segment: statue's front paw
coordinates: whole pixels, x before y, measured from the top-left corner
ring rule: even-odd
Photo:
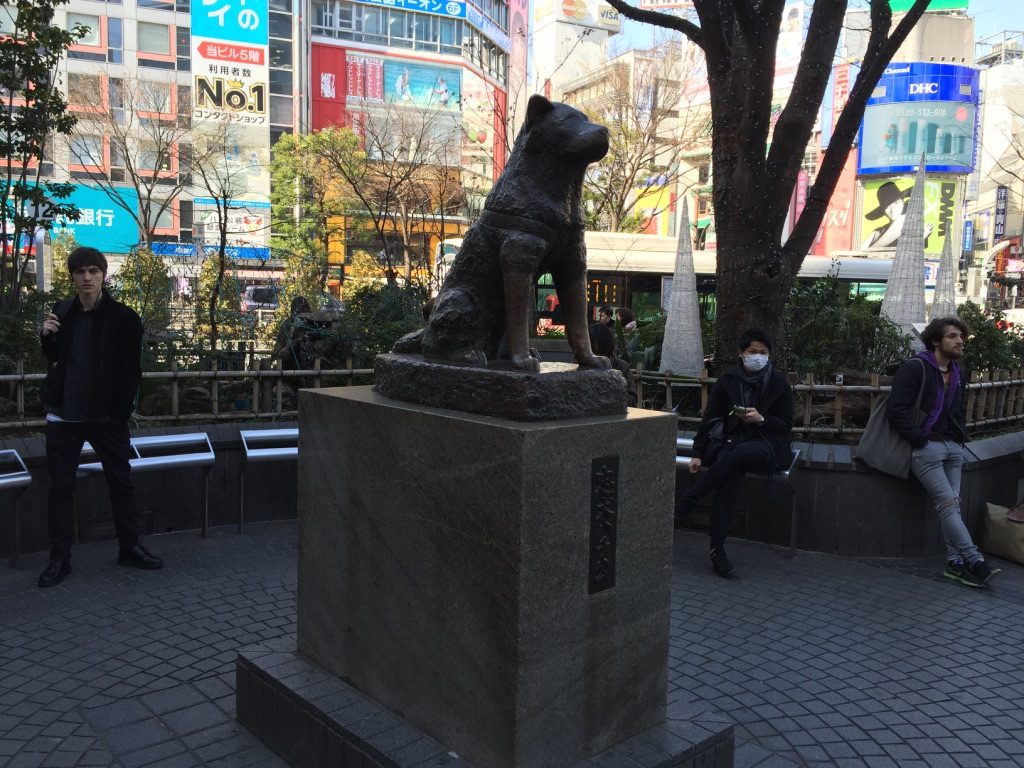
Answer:
[[[607,369],[611,368],[611,363],[607,357],[596,355],[583,356],[585,357],[578,358],[578,365],[581,367],[586,367],[600,369]]]
[[[540,361],[535,357],[528,355],[516,355],[511,357],[512,366],[516,369],[536,373],[540,371]]]

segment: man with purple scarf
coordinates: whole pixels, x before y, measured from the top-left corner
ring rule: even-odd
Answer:
[[[966,438],[964,411],[964,381],[958,363],[969,328],[956,317],[933,319],[919,336],[926,349],[900,366],[893,380],[887,415],[894,429],[913,446],[911,472],[922,483],[939,518],[947,552],[946,577],[971,587],[982,588],[1000,571],[988,565],[974,543],[961,516],[959,496],[964,442]],[[921,391],[920,413],[915,413],[915,405]]]

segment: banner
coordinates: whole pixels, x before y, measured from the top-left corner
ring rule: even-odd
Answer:
[[[93,247],[106,253],[126,254],[140,241],[138,223],[124,208],[114,202],[105,190],[83,185],[75,185],[71,195],[62,202],[75,204],[79,213],[78,221],[58,217],[55,221],[53,231],[54,236],[63,231],[72,233],[79,245]],[[115,187],[117,194],[130,207],[138,209],[138,195],[134,188],[127,187]]]
[[[858,169],[859,174],[888,174],[915,171],[923,154],[928,172],[969,173],[974,169],[977,155],[976,137],[977,113],[980,96],[980,72],[973,68],[948,64],[924,63],[903,63],[889,65],[866,106],[858,143],[860,150]]]
[[[406,60],[385,59],[383,63],[383,79],[385,99],[396,103],[456,111],[460,109],[461,87],[461,70],[457,68],[417,63]]]
[[[212,189],[205,189],[198,174],[195,183],[198,191],[204,195],[227,194],[231,198],[228,222],[229,243],[233,246],[265,246],[269,237],[269,222],[264,209],[269,204],[270,174],[268,0],[193,0],[191,17],[191,37],[195,50],[192,60],[193,127],[195,151],[211,171]],[[201,225],[207,244],[219,238],[216,201],[197,196],[194,202],[195,221]]]
[[[906,209],[914,182],[914,177],[898,177],[887,179],[875,179],[864,182],[863,215],[861,231],[862,249],[867,251],[888,250],[895,248],[902,231]],[[924,198],[925,254],[941,255],[945,239],[951,232],[954,211],[958,210],[957,201],[958,181],[954,178],[930,178],[925,181]]]

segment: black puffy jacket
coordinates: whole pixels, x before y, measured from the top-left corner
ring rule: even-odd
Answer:
[[[712,388],[700,427],[694,439],[692,456],[702,458],[709,441],[709,433],[713,420],[725,417],[727,437],[738,437],[741,433],[747,436],[760,436],[771,445],[776,466],[787,467],[792,459],[791,439],[795,410],[795,401],[792,388],[784,375],[773,368],[766,383],[753,405],[765,420],[763,426],[746,425],[730,414],[732,406],[742,404],[743,368],[739,364],[720,376]]]
[[[116,423],[126,423],[132,414],[142,375],[141,366],[142,322],[134,310],[114,300],[105,290],[98,306],[94,311],[91,367],[93,391],[90,395],[90,402],[94,403],[97,421],[109,418]],[[55,306],[53,311],[61,324],[59,332],[41,337],[42,350],[49,364],[42,390],[43,405],[49,411],[59,412],[63,400],[65,371],[70,352],[73,325],[83,310],[78,298],[63,300]]]

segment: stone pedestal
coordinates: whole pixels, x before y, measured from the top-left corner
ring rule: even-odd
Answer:
[[[676,419],[670,415],[634,410],[623,416],[523,423],[399,402],[360,387],[302,391],[300,398],[298,651],[480,768],[523,768],[568,766],[665,721]]]

